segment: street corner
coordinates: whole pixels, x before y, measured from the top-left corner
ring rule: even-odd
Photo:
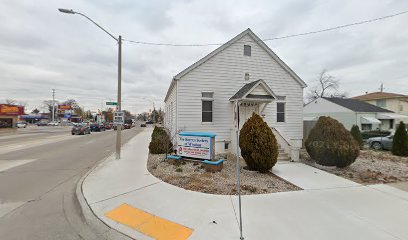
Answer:
[[[123,203],[117,207],[105,213],[105,216],[109,218],[114,221],[127,226],[147,236],[160,240],[185,240],[189,238],[193,232],[193,229],[187,227],[144,211],[125,203]]]

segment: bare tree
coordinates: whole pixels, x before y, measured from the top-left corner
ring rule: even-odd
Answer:
[[[339,80],[337,79],[333,76],[329,74],[328,74],[327,70],[322,70],[322,71],[319,75],[319,77],[315,82],[310,88],[308,92],[306,97],[308,101],[312,101],[318,98],[323,97],[346,97],[347,94],[344,92],[340,92],[339,89]]]
[[[5,100],[6,104],[10,105],[14,105],[17,104],[17,101],[13,99],[7,99]]]

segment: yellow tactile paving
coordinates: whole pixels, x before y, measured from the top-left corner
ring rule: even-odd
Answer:
[[[133,207],[127,204],[122,204],[117,208],[110,211],[105,214],[106,216],[115,221],[121,223],[130,227],[146,235],[158,240],[183,240],[187,239],[192,234],[193,230],[184,226],[156,216]]]

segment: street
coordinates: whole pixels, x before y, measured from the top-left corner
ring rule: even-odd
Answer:
[[[92,232],[83,219],[75,194],[76,184],[81,177],[100,160],[105,158],[114,152],[116,131],[96,132],[83,136],[79,135],[71,136],[70,127],[41,127],[33,126],[26,129],[18,129],[12,132],[0,132],[0,239],[8,240],[37,239],[99,239],[99,233]],[[142,130],[138,127],[122,131],[122,144],[124,144]]]

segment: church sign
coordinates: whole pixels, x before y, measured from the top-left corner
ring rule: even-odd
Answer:
[[[183,157],[203,159],[208,160],[213,160],[215,157],[215,134],[211,133],[195,132],[181,132],[178,137],[177,148],[177,154]]]

